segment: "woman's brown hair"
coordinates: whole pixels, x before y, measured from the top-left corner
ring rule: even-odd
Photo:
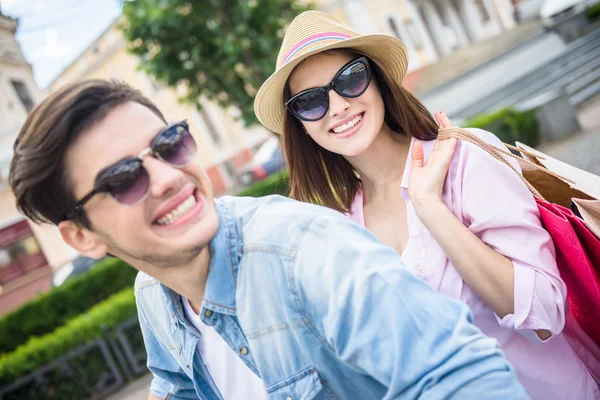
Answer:
[[[360,181],[350,163],[341,155],[328,151],[316,143],[305,131],[301,123],[287,109],[284,116],[284,129],[282,137],[282,143],[290,178],[290,197],[300,201],[321,204],[341,212],[349,212],[353,200],[359,188]],[[401,86],[401,82],[395,82],[384,68],[369,57],[374,80],[382,96],[385,109],[384,121],[393,132],[422,140],[433,140],[437,138],[438,125],[424,105],[414,96]],[[289,85],[285,88],[284,99],[289,99]],[[358,56],[363,54],[351,51],[351,54]],[[334,50],[326,53],[338,51]]]

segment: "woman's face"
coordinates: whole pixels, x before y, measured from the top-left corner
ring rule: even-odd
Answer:
[[[333,90],[329,90],[329,108],[323,118],[313,122],[301,121],[306,131],[317,144],[330,151],[345,156],[357,156],[364,152],[371,144],[382,129],[385,111],[383,101],[373,77],[368,87],[363,94],[355,98],[345,98]],[[348,53],[341,52],[333,53],[319,53],[308,58],[296,67],[292,73],[289,80],[290,95],[292,96],[307,89],[324,86],[329,83],[339,70],[347,63],[356,57]]]

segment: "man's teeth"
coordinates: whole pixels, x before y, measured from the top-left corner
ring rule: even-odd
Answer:
[[[183,215],[191,208],[197,203],[196,198],[192,195],[182,203],[176,208],[170,212],[159,219],[157,223],[161,225],[167,225],[172,223],[179,219]]]
[[[332,129],[334,133],[338,134],[346,131],[350,129],[356,125],[362,118],[362,114],[356,117],[352,120],[348,122],[347,123],[336,127]]]

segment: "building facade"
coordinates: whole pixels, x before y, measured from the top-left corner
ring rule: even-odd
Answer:
[[[512,0],[342,0],[322,0],[316,2],[321,10],[335,14],[345,19],[349,24],[362,33],[380,33],[396,36],[404,42],[409,54],[409,71],[417,69],[433,63],[459,49],[495,36],[515,27],[513,7]]]
[[[53,269],[69,261],[73,254],[60,237],[56,228],[51,226],[39,226],[32,224],[17,212],[15,199],[7,183],[9,165],[12,154],[12,145],[19,129],[29,112],[42,95],[35,82],[31,67],[25,59],[15,38],[18,21],[3,15],[0,11],[0,314],[7,312],[40,293],[50,288]]]

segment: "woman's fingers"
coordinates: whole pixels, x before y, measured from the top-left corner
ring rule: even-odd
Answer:
[[[451,128],[453,126],[452,125],[449,119],[446,114],[440,111],[439,110],[436,114],[436,120],[441,129],[447,128]]]

